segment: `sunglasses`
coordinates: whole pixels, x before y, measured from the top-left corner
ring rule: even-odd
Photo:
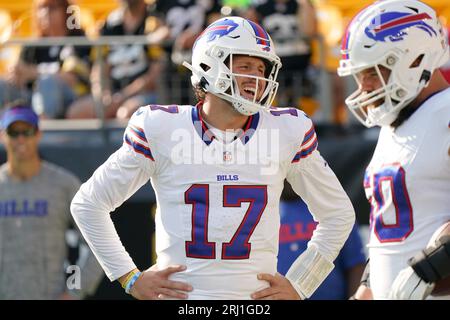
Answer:
[[[30,137],[35,135],[37,131],[37,129],[35,128],[30,128],[26,130],[20,130],[22,131],[17,130],[9,129],[6,130],[7,135],[12,138],[16,138],[22,135],[26,137]]]

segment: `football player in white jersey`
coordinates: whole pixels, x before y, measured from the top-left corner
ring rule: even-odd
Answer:
[[[317,149],[317,139],[312,122],[298,109],[270,108],[278,87],[276,79],[281,64],[268,33],[257,24],[239,17],[227,17],[214,22],[198,38],[193,49],[192,64],[185,64],[192,72],[192,82],[201,102],[197,106],[155,105],[140,107],[132,117],[125,132],[123,146],[106,161],[81,188],[73,200],[71,208],[75,220],[110,280],[119,280],[126,291],[139,299],[302,299],[309,297],[333,268],[333,262],[348,236],[354,222],[354,210],[348,197],[334,174]],[[139,271],[120,241],[109,214],[150,179],[155,191],[158,207],[155,219],[157,262],[149,270]],[[279,202],[285,178],[305,201],[319,224],[306,250],[293,264],[285,278],[276,272],[280,218]]]
[[[346,104],[356,117],[367,127],[380,126],[381,130],[373,157],[367,168],[364,180],[366,195],[371,205],[369,250],[368,277],[370,288],[366,285],[361,286],[355,298],[394,299],[425,299],[433,289],[433,283],[450,273],[450,252],[449,244],[442,244],[443,250],[438,250],[434,253],[426,252],[419,258],[410,259],[427,247],[428,242],[436,229],[450,218],[450,88],[438,69],[449,59],[447,36],[433,9],[418,0],[389,0],[376,2],[359,13],[350,23],[342,43],[342,59],[337,73],[341,76],[354,76],[358,86],[357,90],[346,99]]]

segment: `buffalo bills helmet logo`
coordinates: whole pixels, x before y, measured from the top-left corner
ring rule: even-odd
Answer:
[[[233,31],[238,27],[238,24],[234,22],[235,21],[229,19],[225,19],[214,23],[210,26],[203,32],[202,33],[199,38],[203,36],[207,37],[206,38],[206,41],[209,42],[215,40],[219,38],[227,35]]]
[[[437,36],[437,32],[429,25],[424,21],[432,18],[427,13],[413,14],[415,13],[393,12],[386,12],[372,19],[369,26],[365,28],[365,34],[370,38],[376,41],[385,42],[387,38],[391,41],[400,41],[404,39],[403,37],[408,34],[408,29],[412,27],[416,27],[426,32],[432,37],[433,35]]]

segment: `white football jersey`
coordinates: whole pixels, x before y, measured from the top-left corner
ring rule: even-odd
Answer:
[[[140,107],[130,120],[124,135],[124,145],[103,164],[80,190],[73,202],[72,211],[80,228],[110,279],[115,280],[135,267],[116,235],[112,233],[110,222],[98,220],[98,207],[108,212],[118,206],[150,178],[157,200],[157,212],[155,216],[157,265],[159,270],[174,264],[187,265],[187,271],[171,275],[171,279],[190,283],[194,289],[189,295],[189,299],[250,299],[250,294],[269,285],[256,279],[258,273],[276,274],[279,230],[279,201],[286,177],[309,206],[320,224],[311,242],[328,261],[334,260],[351,230],[354,215],[351,203],[334,174],[317,150],[317,138],[311,121],[301,111],[294,109],[273,109],[250,116],[244,130],[227,144],[210,130],[201,118],[199,106],[152,106]]]
[[[370,262],[370,284],[375,299],[386,299],[391,286],[399,271],[408,266],[408,259],[424,249],[435,230],[450,218],[450,88],[428,98],[413,115],[395,130],[388,126],[382,127],[373,157],[366,171],[364,182],[365,191],[371,205],[369,250]]]

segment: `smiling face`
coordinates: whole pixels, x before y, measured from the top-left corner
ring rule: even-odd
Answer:
[[[266,65],[262,59],[256,57],[241,55],[234,55],[232,58],[232,65],[231,70],[235,77],[235,80],[241,96],[246,99],[252,101],[260,101],[261,98],[267,85],[266,81],[262,79],[258,79],[255,77],[265,78]]]
[[[357,81],[362,95],[366,95],[368,96],[373,92],[383,87],[388,81],[391,72],[388,68],[378,65],[379,71],[378,73],[377,68],[374,67],[366,69],[356,74]],[[365,112],[371,109],[375,109],[384,103],[384,99],[379,99],[365,106]]]

